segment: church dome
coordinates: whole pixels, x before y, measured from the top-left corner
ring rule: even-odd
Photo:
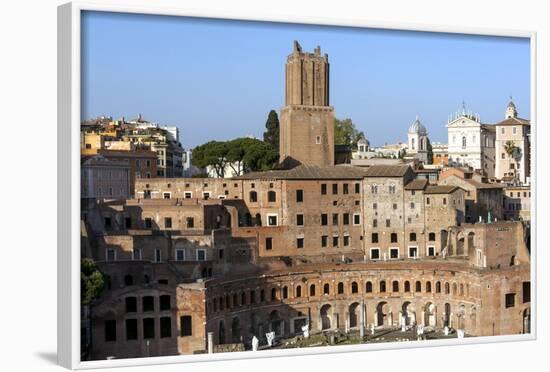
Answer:
[[[411,134],[427,135],[427,131],[426,128],[425,128],[417,117],[417,118],[414,123],[410,126],[408,132]]]
[[[507,106],[507,108],[517,109],[516,108],[516,107],[511,98],[510,99],[510,100]]]

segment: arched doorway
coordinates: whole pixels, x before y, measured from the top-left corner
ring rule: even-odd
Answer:
[[[449,303],[445,303],[444,307],[445,311],[443,315],[443,326],[446,327],[450,327],[450,320],[451,310],[451,306]],[[446,284],[448,284],[447,282]]]
[[[225,342],[225,329],[223,320],[219,322],[218,340],[218,344],[224,344]]]
[[[231,329],[232,335],[232,342],[235,343],[239,343],[240,341],[241,336],[240,331],[240,321],[238,317],[234,317],[232,321]]]
[[[360,304],[356,302],[352,303],[349,307],[349,327],[352,328],[357,327],[359,326],[360,314]]]
[[[331,328],[331,320],[332,310],[331,305],[327,304],[322,306],[320,310],[321,326],[321,330],[327,330]]]
[[[277,310],[273,310],[270,314],[269,319],[269,323],[270,331],[274,331],[276,336],[283,336],[284,329],[283,328],[284,326],[283,321],[280,317],[279,313]]]
[[[429,302],[425,305],[424,312],[424,324],[425,326],[434,327],[436,326],[436,309],[434,304],[430,302]]]
[[[474,232],[470,232],[469,234],[468,232],[468,238],[467,243],[468,241],[467,247],[468,251],[467,255],[469,256],[471,252],[473,252],[475,249],[475,234]]]
[[[412,325],[416,323],[416,318],[414,306],[408,301],[407,301],[403,303],[402,308],[402,314],[405,325]]]
[[[389,317],[390,309],[388,303],[384,301],[382,301],[377,305],[376,310],[376,322],[377,326],[384,326],[386,321],[390,322]]]
[[[530,308],[526,308],[523,312],[523,334],[530,333]]]

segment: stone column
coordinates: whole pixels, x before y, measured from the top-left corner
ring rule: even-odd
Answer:
[[[359,327],[360,337],[362,338],[364,337],[365,317],[365,307],[363,299],[360,304],[360,314]]]
[[[208,332],[207,337],[207,341],[208,353],[211,354],[213,353],[213,332]]]

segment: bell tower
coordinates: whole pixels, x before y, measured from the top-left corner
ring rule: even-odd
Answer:
[[[316,47],[313,53],[303,52],[299,43],[295,40],[293,51],[287,58],[285,80],[285,105],[281,110],[280,141],[280,163],[289,157],[303,164],[322,166],[334,165],[334,110],[329,104],[329,66],[327,54],[321,55],[320,46]]]

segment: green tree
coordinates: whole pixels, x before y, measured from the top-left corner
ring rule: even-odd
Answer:
[[[271,110],[268,115],[267,121],[265,126],[267,130],[263,133],[263,141],[271,145],[273,149],[275,149],[278,153],[279,145],[279,121],[278,116],[275,110]]]
[[[226,142],[218,141],[211,141],[198,146],[193,150],[191,162],[195,166],[199,168],[206,168],[210,166],[214,171],[218,177],[223,178],[225,174],[225,170],[227,163],[228,150]]]
[[[335,139],[335,145],[346,145],[356,149],[357,145],[357,141],[362,138],[366,138],[362,131],[358,131],[351,119],[347,118],[348,119],[340,120],[335,118],[335,131],[334,135]]]
[[[97,267],[94,261],[88,258],[81,259],[81,305],[89,305],[97,298],[98,298],[104,288],[105,284],[105,277]]]

